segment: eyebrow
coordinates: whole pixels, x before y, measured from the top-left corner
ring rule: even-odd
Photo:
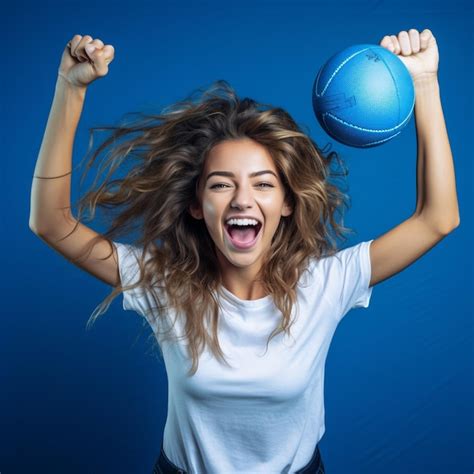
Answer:
[[[207,175],[206,182],[210,178],[215,175],[227,177],[235,177],[234,173],[226,171],[214,171]],[[269,170],[262,170],[260,171],[254,172],[249,174],[249,177],[254,177],[259,176],[265,174],[272,174],[277,178],[278,178],[276,174],[273,171]]]

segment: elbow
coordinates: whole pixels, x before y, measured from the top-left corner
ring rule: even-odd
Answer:
[[[29,224],[29,228],[32,232],[36,234],[38,233],[33,223],[30,220]]]
[[[458,216],[455,222],[453,229],[459,227],[460,223],[460,217]]]
[[[460,225],[460,218],[458,214],[455,218],[448,218],[446,215],[441,218],[438,216],[432,217],[434,216],[425,210],[424,212],[419,212],[416,217],[423,219],[427,225],[428,225],[437,233],[442,235],[446,235],[453,231]]]
[[[441,232],[446,235],[450,233],[456,229],[460,224],[460,219],[458,216],[457,219],[447,225],[443,225],[440,229]]]
[[[38,236],[42,235],[42,231],[40,227],[37,226],[34,222],[30,221],[29,224],[29,228],[34,234]]]

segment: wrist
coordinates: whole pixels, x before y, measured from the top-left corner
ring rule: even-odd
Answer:
[[[74,84],[62,73],[58,71],[57,81],[56,84],[56,88],[60,87],[61,88],[78,95],[84,97],[87,90],[87,86],[81,86]]]
[[[431,74],[422,74],[413,79],[413,82],[415,89],[429,88],[434,86],[438,86],[439,85],[438,78],[437,74]]]

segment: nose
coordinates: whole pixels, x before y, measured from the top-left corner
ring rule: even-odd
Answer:
[[[246,208],[252,207],[254,199],[252,191],[250,185],[248,186],[243,186],[237,187],[231,202],[231,207]]]

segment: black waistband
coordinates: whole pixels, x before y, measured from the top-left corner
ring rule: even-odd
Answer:
[[[163,441],[161,444],[160,454],[154,466],[153,474],[188,474],[187,471],[175,465],[166,455],[163,448]],[[295,472],[295,474],[325,474],[324,466],[319,449],[319,445],[316,446],[311,459],[304,467]]]

